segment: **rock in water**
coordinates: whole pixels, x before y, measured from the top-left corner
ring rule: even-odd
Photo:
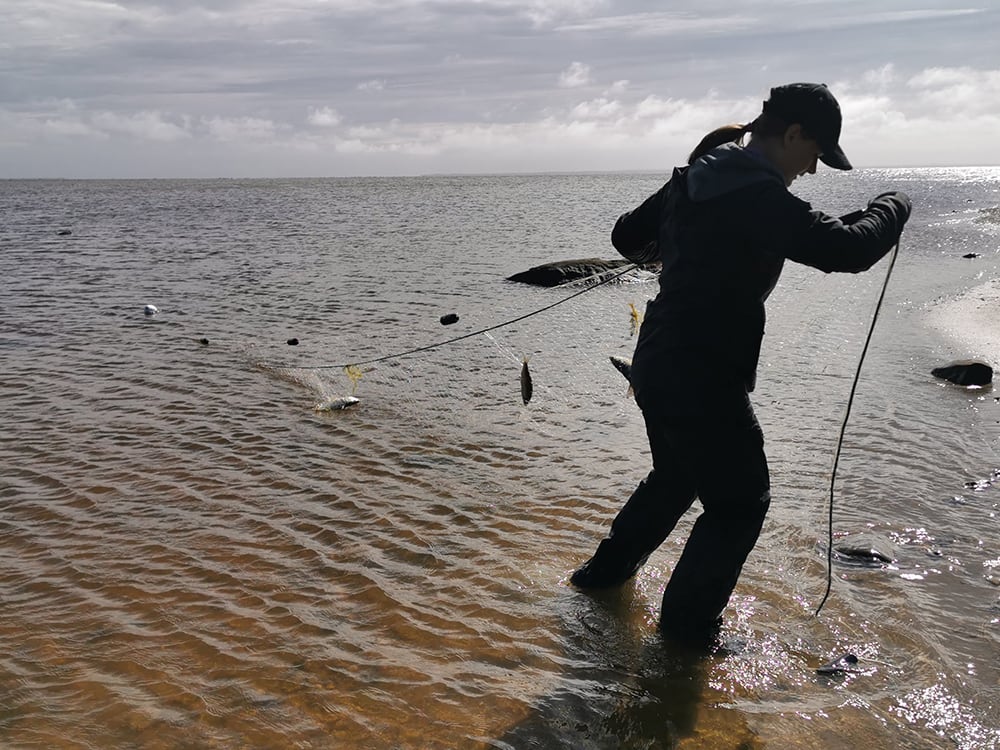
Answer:
[[[885,564],[890,564],[893,562],[892,558],[880,551],[874,548],[859,546],[853,546],[840,544],[836,546],[834,550],[835,556],[839,559],[861,565],[872,566],[881,566]]]
[[[857,656],[852,653],[846,653],[816,669],[817,674],[830,675],[845,673],[856,673],[860,671],[858,668],[859,660]]]
[[[879,535],[871,533],[860,533],[847,536],[834,545],[834,557],[844,563],[869,567],[882,567],[894,562],[894,551],[891,544],[885,539]]]
[[[984,363],[972,360],[956,361],[946,366],[933,369],[930,373],[934,376],[962,386],[980,386],[989,385],[992,381],[993,371],[992,367]]]
[[[541,286],[550,287],[577,280],[593,277],[602,278],[606,275],[629,265],[630,261],[619,259],[608,260],[597,258],[590,258],[552,262],[533,267],[528,270],[509,276],[506,280]]]

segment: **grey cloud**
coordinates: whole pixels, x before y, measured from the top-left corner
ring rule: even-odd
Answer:
[[[395,120],[416,129],[533,123],[575,112],[612,120],[650,95],[697,100],[713,89],[723,96],[756,102],[772,84],[794,79],[847,80],[892,61],[902,78],[930,66],[988,68],[996,65],[994,33],[1000,14],[996,9],[941,9],[928,2],[816,2],[745,2],[680,0],[665,11],[662,3],[573,0],[489,0],[480,3],[407,0],[323,3],[235,0],[225,2],[147,1],[100,5],[70,0],[7,0],[12,21],[0,29],[0,113],[0,142],[32,143],[32,129],[22,123],[49,122],[44,138],[105,138],[109,150],[120,139],[160,138],[158,149],[174,144],[195,152],[210,131],[235,144],[242,135],[259,143],[276,137],[309,149],[312,129],[346,138],[348,128],[369,128],[358,132],[402,132],[385,126]],[[560,86],[560,76],[577,63],[588,71],[572,78],[573,87]],[[312,112],[337,112],[319,129]],[[609,95],[612,86],[623,79],[630,83]]]

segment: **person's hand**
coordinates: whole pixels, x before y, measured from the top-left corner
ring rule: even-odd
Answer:
[[[911,214],[912,206],[910,199],[907,194],[900,191],[887,191],[875,197],[869,204],[869,210],[877,206],[889,211],[896,216],[901,223],[900,230]]]
[[[907,209],[908,214],[911,207],[911,202],[907,194],[900,191],[887,191],[880,194],[871,200],[868,205],[870,206],[877,201],[884,198],[897,198]]]

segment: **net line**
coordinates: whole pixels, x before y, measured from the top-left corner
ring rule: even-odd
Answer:
[[[877,301],[868,332],[859,360],[850,392],[839,434],[830,481],[828,508],[827,551],[827,579],[825,592],[813,615],[818,617],[831,592],[832,584],[834,489],[839,461],[846,429],[858,384],[863,363],[866,356],[899,250],[899,240],[893,249],[881,291]]]
[[[333,364],[310,365],[283,363],[269,363],[268,366],[273,368],[322,370],[347,368],[375,364],[432,350],[497,330],[532,317],[571,300],[587,292],[617,279],[638,268],[638,264],[630,264],[621,271],[615,273],[548,305],[505,321],[445,340],[407,350],[369,359]]]

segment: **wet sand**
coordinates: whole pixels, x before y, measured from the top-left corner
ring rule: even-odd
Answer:
[[[944,333],[955,342],[955,359],[980,359],[995,368],[1000,367],[1000,278],[994,278],[973,287],[963,294],[940,304],[929,312],[929,320],[933,326]]]

